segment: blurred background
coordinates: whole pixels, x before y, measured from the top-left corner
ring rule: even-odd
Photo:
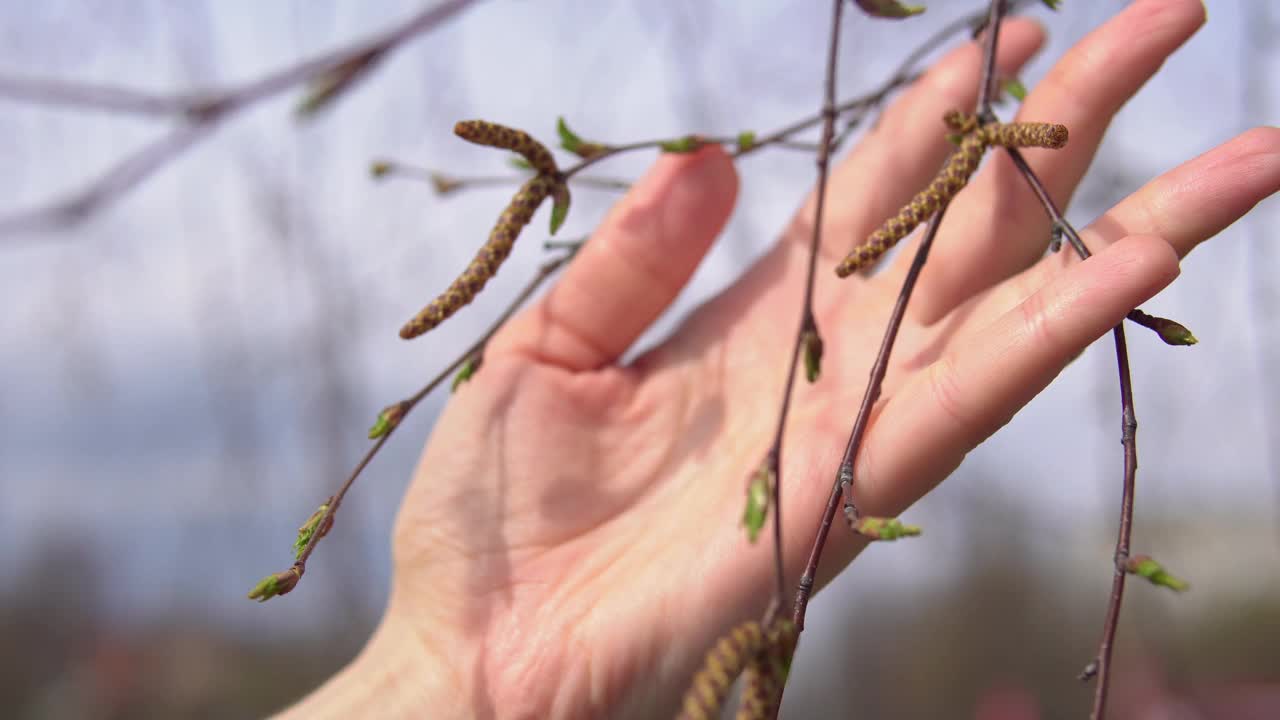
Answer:
[[[38,228],[4,225],[3,219],[71,193],[175,127],[173,119],[0,100],[0,501],[0,715],[19,718],[254,717],[282,708],[351,659],[375,624],[388,592],[390,525],[416,456],[445,396],[432,397],[412,416],[356,486],[298,593],[260,606],[243,595],[261,575],[287,566],[295,527],[338,485],[366,447],[365,432],[377,410],[417,388],[482,331],[545,258],[533,231],[480,299],[423,341],[403,344],[397,327],[464,267],[510,189],[479,189],[441,198],[420,180],[370,180],[369,163],[382,157],[464,175],[513,175],[498,152],[481,152],[451,135],[454,121],[477,116],[525,128],[551,142],[557,114],[586,136],[616,142],[687,133],[766,132],[817,111],[828,10],[822,3],[503,1],[483,3],[403,45],[332,109],[303,124],[293,115],[301,87],[237,113],[138,187],[70,224]],[[927,527],[924,539],[872,548],[816,602],[788,691],[783,717],[1084,717],[1092,694],[1074,678],[1095,650],[1108,589],[1121,475],[1118,400],[1111,343],[1100,342],[906,518]],[[1186,261],[1181,279],[1144,308],[1186,323],[1202,341],[1192,349],[1166,349],[1147,332],[1131,332],[1141,460],[1135,544],[1194,583],[1185,596],[1132,583],[1120,632],[1115,718],[1275,718],[1280,701],[1280,390],[1279,202],[1273,198]],[[418,1],[47,2],[0,4],[0,76],[58,79],[166,92],[232,85],[401,23],[424,6]],[[1258,124],[1276,124],[1280,99],[1280,12],[1266,3],[1213,1],[1208,24],[1120,114],[1068,216],[1081,226],[1151,177]],[[814,179],[811,155],[774,149],[740,161],[743,189],[733,222],[679,301],[642,344],[658,341],[691,309],[720,291],[769,246]],[[926,35],[983,3],[934,0],[921,18],[895,24],[849,15],[839,78],[842,98],[874,89]],[[1022,77],[1032,87],[1064,49],[1120,8],[1118,3],[1066,3],[1058,14],[1035,7],[1052,40]],[[586,235],[617,194],[582,188],[562,236]],[[599,175],[633,179],[653,158],[641,153],[602,163]]]

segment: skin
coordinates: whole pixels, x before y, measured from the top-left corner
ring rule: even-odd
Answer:
[[[761,614],[773,585],[771,551],[748,545],[739,523],[746,481],[770,444],[799,305],[813,215],[811,197],[771,251],[730,288],[698,311],[664,344],[625,367],[617,359],[674,298],[723,227],[734,204],[738,179],[725,153],[711,147],[691,155],[664,155],[612,212],[553,289],[494,337],[481,372],[451,399],[426,448],[395,525],[393,591],[383,622],[358,659],[287,714],[310,717],[654,717],[669,716],[706,649],[731,625]],[[948,476],[967,454],[1042,390],[1077,354],[1177,276],[1179,259],[1280,188],[1280,129],[1259,127],[1151,181],[1082,231],[1095,256],[1082,264],[1068,251],[1045,257],[1048,221],[1006,157],[996,151],[952,205],[912,302],[856,470],[857,497],[871,515],[896,515]],[[951,53],[889,108],[877,127],[833,172],[814,307],[827,347],[823,374],[817,385],[797,388],[782,460],[785,559],[790,585],[797,580],[912,247],[875,276],[836,280],[830,268],[930,180],[949,151],[940,119],[946,109],[973,107],[981,52],[970,44]],[[1071,129],[1066,151],[1030,150],[1025,154],[1060,204],[1065,204],[1091,161],[1111,117],[1203,22],[1203,6],[1194,0],[1149,0],[1132,3],[1066,54],[1024,102],[1019,119],[1061,122]],[[1044,39],[1036,24],[1016,19],[1002,29],[999,65],[1012,74]],[[845,567],[864,545],[836,527],[823,557],[823,582]]]

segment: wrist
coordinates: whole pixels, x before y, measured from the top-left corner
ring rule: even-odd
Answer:
[[[459,699],[463,693],[449,668],[424,644],[416,633],[394,614],[389,611],[361,651],[349,664],[306,697],[277,715],[281,720],[365,717],[392,718],[420,718],[426,713],[438,718],[454,717],[462,707]]]

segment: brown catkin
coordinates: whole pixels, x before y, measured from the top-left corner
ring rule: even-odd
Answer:
[[[774,675],[765,663],[758,661],[752,661],[745,670],[743,688],[736,720],[768,720],[777,698],[779,687]]]
[[[744,668],[765,647],[765,636],[758,622],[750,621],[733,628],[729,633],[719,639],[716,644],[708,653],[703,665],[694,678],[692,684],[686,693],[680,712],[677,716],[678,720],[714,720],[719,717],[720,711],[731,685]]]
[[[794,652],[797,636],[795,626],[790,620],[780,619],[768,635],[764,650],[750,661],[745,669],[743,689],[736,720],[770,720],[775,717],[777,708],[786,679],[786,669]]]
[[[992,145],[1007,147],[1039,147],[1057,149],[1064,147],[1068,138],[1068,128],[1059,124],[1028,122],[979,124],[977,116],[950,109],[942,118],[947,127],[961,135],[959,148],[949,157],[943,168],[927,188],[918,194],[895,216],[889,219],[862,244],[854,248],[836,268],[836,274],[843,278],[871,265],[917,226],[932,216],[942,204],[955,196],[966,184],[978,165],[985,150]]]
[[[843,278],[871,265],[917,226],[933,215],[941,205],[962,189],[977,166],[986,147],[982,138],[974,134],[964,136],[959,147],[949,158],[943,168],[927,188],[919,193],[895,216],[889,219],[862,244],[854,248],[836,268],[836,274]]]
[[[1035,122],[1019,122],[1004,124],[995,123],[980,127],[977,131],[988,145],[1007,147],[1039,147],[1053,149],[1059,149],[1065,146],[1068,138],[1068,131],[1065,125]]]
[[[442,294],[430,303],[400,329],[400,337],[408,340],[433,329],[475,298],[509,254],[517,237],[544,199],[550,194],[555,183],[551,177],[539,174],[526,182],[517,192],[500,216],[485,243],[465,270]]]
[[[454,129],[455,134],[464,139],[477,144],[511,150],[523,156],[530,166],[539,173],[553,176],[558,173],[558,168],[550,151],[542,144],[523,131],[483,120],[471,120],[457,122]]]
[[[976,115],[953,109],[944,113],[943,120],[944,124],[950,129],[963,135],[971,132],[978,127],[978,120]]]
[[[977,116],[955,110],[951,110],[944,114],[944,122],[951,129],[963,135],[974,133],[981,137],[987,146],[1018,147],[1039,147],[1053,149],[1060,149],[1066,145],[1069,133],[1065,125],[1037,122],[991,123],[979,126]]]

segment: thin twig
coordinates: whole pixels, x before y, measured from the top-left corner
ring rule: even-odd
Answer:
[[[978,98],[975,113],[984,122],[992,119],[992,101],[996,95],[996,84],[998,80],[996,73],[996,62],[1000,25],[1005,13],[1005,0],[990,0],[986,22],[983,28],[984,38],[984,51]]]
[[[389,29],[367,38],[320,54],[238,85],[218,90],[187,91],[169,94],[150,93],[129,88],[77,83],[51,79],[0,77],[0,97],[38,104],[100,110],[129,114],[199,116],[239,109],[322,75],[360,56],[383,53],[396,48],[416,35],[432,29],[475,2],[475,0],[446,0],[429,7]]]
[[[837,476],[817,531],[805,569],[798,586],[793,609],[793,622],[802,631],[808,603],[816,580],[816,573],[835,514],[840,505],[841,496],[851,487],[854,475],[853,469],[857,451],[869,422],[871,411],[879,397],[887,370],[893,346],[905,314],[906,308],[948,205],[944,203],[930,220],[924,232],[924,236],[906,276],[903,285],[889,319],[876,360],[871,370],[868,385],[838,469]],[[856,515],[858,510],[850,504],[846,511]]]
[[[31,209],[14,211],[0,218],[0,235],[72,225],[89,217],[92,212],[121,197],[204,137],[230,115],[254,103],[316,78],[357,58],[386,55],[416,35],[432,29],[475,2],[471,0],[447,0],[422,11],[398,25],[368,39],[332,50],[250,81],[222,90],[199,91],[160,95],[124,88],[58,81],[0,77],[0,97],[31,103],[155,116],[176,116],[179,125],[170,133],[128,157],[67,196]]]
[[[964,30],[969,30],[975,37],[989,23],[988,10],[981,10],[958,19],[937,30],[903,59],[891,77],[882,85],[882,89],[891,88],[899,84],[912,84],[921,74],[913,71],[914,67],[952,35]],[[852,115],[844,127],[834,140],[832,151],[838,150],[857,128],[866,115],[875,105],[868,105],[863,111]],[[1013,0],[1007,7],[1008,14],[1015,12],[1037,0]]]
[[[1135,498],[1137,461],[1136,434],[1137,425],[1124,325],[1122,321],[1112,329],[1116,355],[1122,414],[1122,440],[1124,459],[1120,522],[1113,561],[1114,575],[1098,652],[1081,674],[1081,680],[1098,677],[1091,717],[1095,720],[1104,718],[1110,683],[1112,654],[1125,587],[1127,561],[1129,556]],[[1092,255],[1074,227],[1064,216],[1041,181],[1017,148],[1005,148],[1011,159],[1040,202],[1052,222],[1055,237],[1065,237],[1083,261]],[[1135,308],[1126,315],[1127,319],[1156,330],[1151,321],[1158,320]],[[988,118],[995,118],[989,106],[984,109]],[[993,8],[1001,0],[993,0]]]
[[[542,264],[535,275],[477,341],[430,381],[415,393],[399,403],[402,410],[401,416],[370,448],[326,506],[315,527],[326,528],[332,521],[345,495],[356,479],[412,410],[436,388],[469,360],[480,356],[489,340],[510,318],[542,285],[576,254],[576,247],[561,255]],[[325,534],[317,531],[312,533],[293,566],[300,579],[305,570],[305,564],[319,541]]]
[[[488,187],[517,186],[527,181],[531,175],[455,176],[426,168],[398,162],[379,161],[374,163],[375,175],[378,179],[389,178],[400,178],[424,181],[432,184],[438,194],[446,195],[462,190]],[[618,178],[594,176],[581,176],[572,179],[576,187],[581,187],[609,191],[626,191],[632,186],[630,181]]]
[[[193,94],[156,94],[129,88],[69,82],[57,79],[0,76],[0,98],[23,103],[88,110],[98,110],[128,114],[162,116],[180,115],[187,112],[192,102]]]
[[[1125,586],[1125,562],[1129,556],[1135,498],[1137,461],[1136,438],[1136,421],[1125,334],[1123,322],[1112,328],[1120,383],[1122,415],[1122,440],[1124,456],[1124,469],[1120,522],[1114,558],[1115,572],[1098,652],[1081,675],[1082,681],[1097,677],[1092,718],[1100,720],[1104,717],[1110,682],[1111,658]],[[1033,190],[1052,222],[1056,233],[1060,233],[1076,251],[1083,261],[1092,255],[1074,227],[1063,215],[1036,174],[1016,149],[1008,148],[1012,161]],[[1136,309],[1127,314],[1126,318],[1149,327],[1149,316]]]
[[[785,600],[786,587],[783,560],[781,506],[781,461],[784,431],[792,397],[800,357],[807,333],[817,331],[812,307],[813,291],[815,287],[817,259],[820,253],[826,198],[831,145],[838,111],[835,102],[836,76],[842,13],[844,0],[833,0],[833,6],[824,87],[824,98],[820,115],[823,119],[822,136],[816,161],[817,171],[816,199],[801,313],[795,337],[775,433],[767,458],[774,481],[772,491],[774,543],[777,602],[780,607]]]
[[[815,584],[817,569],[842,495],[845,500],[845,514],[853,521],[860,515],[852,494],[856,456],[870,419],[871,411],[880,394],[894,344],[910,298],[949,203],[944,201],[928,222],[922,241],[906,277],[892,312],[857,415],[838,470],[835,482],[822,515],[805,569],[797,589],[793,611],[793,620],[798,630],[803,630],[807,606]],[[976,113],[981,115],[984,109],[989,108],[995,85],[995,60],[998,44],[998,29],[1006,7],[1001,0],[992,0],[986,15],[982,67]],[[973,20],[968,20],[962,27],[972,26]]]
[[[251,104],[318,77],[360,57],[383,56],[415,36],[433,28],[476,0],[449,0],[416,14],[400,25],[368,39],[332,50],[252,81],[220,90],[203,90],[161,94],[120,87],[31,78],[0,77],[0,97],[30,103],[141,115],[178,117],[181,122],[179,129],[118,164],[66,197],[0,217],[0,236],[71,226],[90,217],[92,212],[118,199],[197,142],[221,120]],[[850,113],[844,129],[830,144],[837,148],[855,127],[894,90],[914,82],[918,75],[909,70],[953,33],[978,25],[973,15],[951,23],[920,44],[901,65],[893,77],[874,92],[838,105],[841,114]],[[738,138],[703,138],[704,142],[735,146],[735,158],[769,146],[814,152],[813,144],[792,140],[792,136],[823,122],[819,113],[758,138],[750,147],[737,147]],[[669,141],[660,139],[615,146],[564,171],[567,178],[608,157],[635,150],[656,148]],[[120,181],[127,168],[129,182]],[[605,188],[608,183],[589,183]]]
[[[1096,658],[1097,683],[1091,718],[1100,720],[1104,717],[1110,681],[1112,652],[1125,588],[1127,561],[1129,557],[1135,499],[1137,462],[1136,435],[1137,425],[1124,329],[1122,323],[1112,328],[1118,368],[1122,413],[1122,442],[1124,450],[1124,474],[1121,504],[1121,515],[1114,558],[1114,573],[1102,638]]]
[[[731,155],[736,159],[768,147],[777,147],[812,152],[822,150],[821,144],[792,141],[792,136],[816,126],[824,121],[824,115],[820,112],[758,137],[745,147],[739,145],[739,137],[717,137],[696,135],[683,137],[697,137],[702,145],[719,144],[733,148]],[[837,115],[852,114],[847,123],[854,126],[864,117],[867,111],[880,105],[893,91],[910,84],[919,78],[919,73],[901,72],[875,90],[835,105]],[[565,170],[563,175],[567,178],[602,160],[631,151],[658,148],[679,138],[668,138],[643,141],[607,147],[603,152],[585,159]],[[939,33],[925,41],[931,48],[945,39],[946,34]]]
[[[1032,190],[1050,218],[1055,237],[1060,236],[1066,239],[1082,260],[1088,259],[1092,254],[1083,242],[1075,228],[1068,222],[1039,177],[1034,172],[1025,158],[1017,148],[1005,147],[1010,158]],[[1126,319],[1160,334],[1161,323],[1168,323],[1165,319],[1150,315],[1138,308],[1126,313]]]
[[[215,120],[198,124],[181,125],[113,165],[91,182],[62,198],[44,205],[23,210],[0,218],[0,236],[20,234],[74,224],[85,219],[104,206],[132,189],[201,140],[215,128]]]

